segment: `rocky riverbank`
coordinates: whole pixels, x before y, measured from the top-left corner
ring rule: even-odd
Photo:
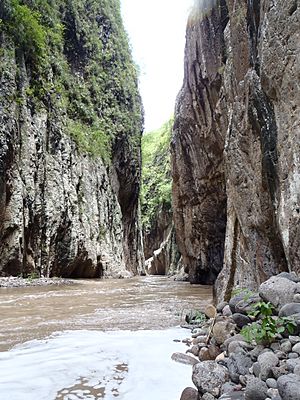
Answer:
[[[24,287],[35,286],[64,285],[72,285],[77,283],[76,280],[67,279],[61,278],[29,278],[15,277],[9,276],[11,277],[1,277],[0,280],[0,288],[13,288]]]
[[[300,400],[300,279],[296,274],[284,272],[267,280],[261,284],[257,293],[253,293],[246,289],[238,290],[228,303],[224,302],[218,304],[216,308],[208,306],[205,313],[208,318],[192,330],[192,336],[187,354],[173,353],[173,359],[193,365],[192,379],[196,388],[189,387],[183,391],[180,400],[213,400],[217,399],[228,400]]]

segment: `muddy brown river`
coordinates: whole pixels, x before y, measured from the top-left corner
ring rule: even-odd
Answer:
[[[211,288],[182,282],[178,282],[166,277],[140,277],[126,280],[79,280],[75,285],[19,288],[0,288],[0,400],[73,400],[86,399],[151,400],[175,400],[180,398],[180,391],[184,385],[190,385],[190,367],[175,363],[170,358],[173,351],[186,351],[186,345],[178,341],[191,334],[178,326],[192,309],[203,309],[212,298]]]

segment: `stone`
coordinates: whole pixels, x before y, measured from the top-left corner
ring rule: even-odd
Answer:
[[[239,328],[243,328],[246,325],[251,322],[251,319],[247,316],[243,314],[238,313],[234,313],[232,316],[233,319],[235,323]]]
[[[296,345],[295,344],[300,342],[300,337],[298,336],[294,336],[290,335],[289,338],[290,341],[292,345]]]
[[[293,302],[298,303],[300,303],[300,293],[296,293],[293,298]]]
[[[187,351],[189,352],[196,356],[198,356],[200,349],[198,345],[194,345]]]
[[[284,375],[288,373],[288,370],[286,365],[281,365],[278,367],[274,367],[271,369],[273,377],[278,380],[279,376]]]
[[[280,350],[280,343],[278,342],[273,342],[274,343],[271,343],[270,348],[273,352],[277,352],[276,351]]]
[[[273,399],[279,396],[279,392],[277,388],[269,388],[267,392],[267,396],[271,399]]]
[[[247,385],[245,391],[245,399],[248,400],[264,400],[267,396],[268,387],[267,387],[266,383],[258,378],[251,378],[247,383]]]
[[[206,393],[203,395],[201,400],[215,400],[215,398],[212,394],[208,393]]]
[[[215,339],[218,344],[222,344],[230,337],[234,334],[235,325],[232,323],[228,321],[220,321],[215,324],[213,328],[213,335]]]
[[[228,394],[224,394],[218,399],[221,400],[243,400],[245,399],[245,395],[243,391],[236,391]]]
[[[293,301],[294,294],[298,292],[298,287],[296,283],[288,279],[280,277],[274,276],[261,284],[259,288],[259,293],[263,300],[272,303],[276,307],[280,308],[286,304]]]
[[[282,317],[286,316],[290,316],[294,314],[300,313],[300,303],[287,303],[280,308],[279,312],[279,316]]]
[[[247,348],[247,343],[242,341],[231,341],[228,346],[227,351],[229,355],[233,353],[236,353],[245,354],[246,352],[245,348]]]
[[[226,301],[224,301],[220,302],[219,304],[217,304],[216,308],[218,313],[221,313],[223,310],[228,304]]]
[[[272,388],[276,389],[277,387],[277,381],[273,378],[268,378],[266,381],[266,383],[269,388]]]
[[[272,376],[272,368],[277,366],[279,364],[279,360],[278,358],[273,352],[269,351],[259,355],[258,358],[258,362],[260,366],[261,371],[260,372],[260,378],[265,381],[270,377]]]
[[[225,367],[220,365],[213,361],[203,361],[205,362],[198,363],[193,366],[193,370],[192,379],[194,384],[197,388],[200,393],[203,394],[207,392],[211,394],[216,397],[219,395],[221,387],[224,382],[228,380],[229,376],[228,371]]]
[[[291,358],[286,361],[286,365],[289,372],[293,372],[295,367],[298,365],[300,365],[300,358]]]
[[[207,347],[202,347],[199,352],[199,360],[202,361],[212,360],[209,350]]]
[[[189,387],[188,387],[184,389],[181,395],[180,400],[198,400],[198,392],[195,388]]]
[[[298,354],[299,356],[300,352],[300,343],[296,343],[292,348],[292,351]]]
[[[223,316],[228,317],[232,316],[232,313],[230,308],[229,305],[227,305],[223,308],[222,312]]]
[[[265,348],[263,345],[257,345],[257,347],[256,345],[252,351],[251,349],[250,355],[253,360],[256,361],[259,355],[262,353]]]
[[[220,353],[216,358],[215,361],[218,362],[223,361],[225,358],[225,352]]]
[[[207,340],[207,336],[198,336],[195,338],[193,338],[192,343],[195,345],[202,343],[205,343]]]
[[[296,273],[294,272],[282,272],[278,274],[277,277],[280,277],[288,279],[296,283],[299,282],[300,282],[300,280]]]
[[[239,354],[231,354],[231,355],[228,359],[227,363],[227,367],[229,372],[230,378],[233,382],[238,383],[239,383],[239,376],[242,375],[246,375],[249,373],[249,369],[252,365],[252,362],[250,356]]]
[[[283,352],[288,353],[291,351],[292,347],[292,345],[290,341],[288,340],[282,340],[280,344],[280,348]]]
[[[204,311],[205,315],[209,318],[215,318],[215,317],[217,313],[217,312],[216,308],[212,305],[207,305],[209,306],[206,306]]]
[[[199,362],[198,361],[196,358],[183,353],[177,352],[172,354],[171,359],[179,363],[190,365],[194,365]]]
[[[300,356],[299,355],[298,353],[291,352],[288,354],[288,358],[291,359],[296,359]]]
[[[256,375],[254,376],[258,378],[260,376],[261,372],[261,364],[260,366],[259,362],[255,362],[252,366],[253,374]]]
[[[295,365],[293,373],[296,375],[300,376],[300,364],[296,365]]]
[[[300,400],[300,378],[298,375],[292,374],[287,374],[289,375],[280,376],[277,381],[279,393],[283,400]]]

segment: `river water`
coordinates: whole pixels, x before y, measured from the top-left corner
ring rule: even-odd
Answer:
[[[180,391],[186,386],[191,385],[191,367],[177,363],[171,360],[172,353],[178,351],[185,352],[187,348],[182,340],[186,337],[190,336],[190,332],[177,327],[192,309],[203,309],[207,303],[211,301],[211,288],[182,282],[177,282],[165,277],[140,277],[126,280],[80,280],[75,285],[0,289],[0,400],[77,400],[81,399],[154,400],[175,400],[180,398]]]

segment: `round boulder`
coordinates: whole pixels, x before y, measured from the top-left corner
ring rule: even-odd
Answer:
[[[290,280],[283,277],[277,276],[273,276],[266,281],[261,284],[259,288],[259,294],[264,301],[270,302],[276,307],[281,307],[288,303],[292,303],[294,295],[299,292],[299,286],[294,282]]]
[[[214,361],[203,361],[205,362],[198,363],[193,366],[193,370],[192,379],[199,392],[203,394],[207,392],[215,396],[219,396],[220,391],[221,387],[229,378],[229,376],[227,368],[223,366],[218,364]]]
[[[277,381],[277,382],[279,393],[283,400],[300,400],[300,376],[293,374],[287,374],[289,375],[284,375],[279,377]]]
[[[245,391],[245,399],[248,400],[264,400],[267,396],[268,387],[267,387],[266,383],[261,380],[257,378],[253,378],[248,380],[247,385]]]

